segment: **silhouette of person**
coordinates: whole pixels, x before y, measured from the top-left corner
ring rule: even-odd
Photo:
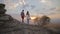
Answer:
[[[26,14],[27,20],[28,25],[29,24],[30,16],[29,11],[28,10]]]
[[[25,16],[24,11],[23,9],[21,13],[22,23],[24,23],[24,18]]]

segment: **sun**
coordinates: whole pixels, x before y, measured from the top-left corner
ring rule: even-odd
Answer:
[[[36,19],[36,17],[31,17],[31,21],[32,20]]]

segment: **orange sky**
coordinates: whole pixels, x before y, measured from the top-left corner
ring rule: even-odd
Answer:
[[[50,18],[60,18],[60,14],[55,14],[53,15],[49,15]]]

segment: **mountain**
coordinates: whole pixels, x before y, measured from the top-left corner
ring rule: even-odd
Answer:
[[[51,21],[53,23],[60,23],[60,18],[52,18]]]

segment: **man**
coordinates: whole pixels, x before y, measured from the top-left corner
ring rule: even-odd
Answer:
[[[24,18],[25,16],[24,11],[23,9],[21,13],[22,23],[24,23]]]

